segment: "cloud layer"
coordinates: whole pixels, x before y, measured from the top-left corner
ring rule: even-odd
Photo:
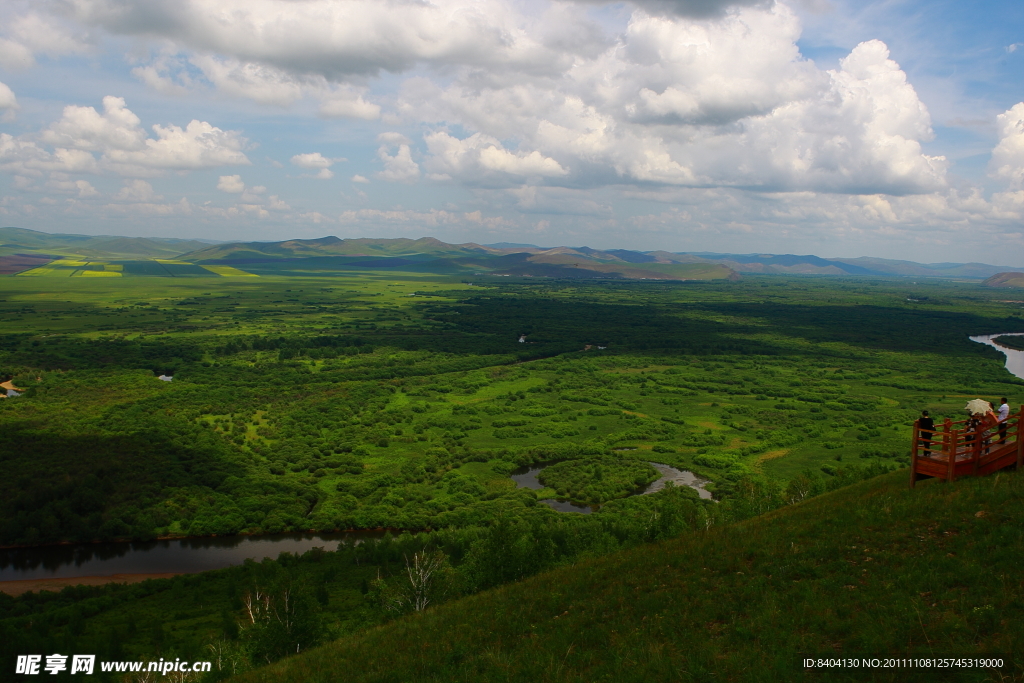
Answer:
[[[62,0],[54,5],[65,23],[88,30],[163,41],[149,63],[134,67],[136,77],[167,94],[208,86],[225,95],[282,107],[311,96],[321,116],[374,120],[387,113],[391,121],[435,126],[421,140],[426,149],[418,161],[416,146],[378,149],[379,179],[408,183],[421,177],[421,160],[429,178],[508,186],[540,178],[544,184],[579,187],[618,183],[741,187],[763,190],[902,194],[935,191],[945,185],[945,160],[923,154],[920,143],[931,136],[930,115],[883,43],[875,40],[859,44],[835,71],[823,71],[801,56],[796,44],[802,28],[794,12],[782,3],[709,0],[637,0],[621,34],[608,33],[585,12],[585,5],[552,4],[533,14],[502,0],[375,1],[289,0]],[[142,167],[167,154],[175,141],[215,136],[213,129],[160,130],[148,156],[122,148],[107,161]],[[369,76],[429,68],[437,75],[407,78],[391,112],[369,98]],[[10,40],[32,50],[56,49],[40,43],[47,21],[34,13],[18,19]],[[193,167],[207,162],[183,153],[167,163]],[[86,44],[67,38],[76,51]],[[451,124],[467,133],[452,135]]]
[[[159,102],[177,102],[183,111],[202,102],[204,114],[143,123],[114,88],[98,108],[93,102],[64,102],[60,117],[0,134],[0,170],[14,175],[20,192],[54,192],[81,210],[107,199],[147,211],[233,220],[241,217],[366,227],[394,225],[521,231],[557,224],[567,231],[668,230],[752,229],[779,236],[799,232],[800,226],[850,235],[884,226],[907,236],[920,228],[975,225],[1010,230],[1024,210],[1024,102],[999,115],[988,176],[1000,187],[988,194],[949,180],[950,161],[927,149],[934,136],[930,112],[885,43],[874,38],[855,43],[828,69],[800,53],[801,20],[788,4],[767,0],[633,0],[615,7],[602,0],[515,2],[508,0],[206,0],[18,0],[0,21],[0,66],[15,74],[56,61],[126,51],[131,75]],[[254,162],[247,156],[277,134],[235,130],[238,110],[266,114],[265,120],[317,122],[331,133],[265,157],[287,182],[321,190],[303,202],[268,192],[269,180],[233,172]],[[157,179],[208,171],[200,185],[214,197],[172,202]],[[25,94],[0,83],[0,117],[24,117]],[[123,187],[110,189],[91,176],[125,178]],[[334,176],[346,160],[344,184]],[[415,210],[404,197],[418,197]]]
[[[554,83],[547,77],[508,76],[483,83],[471,72],[442,90],[424,79],[408,82],[398,107],[408,115],[480,131],[458,143],[474,147],[482,137],[519,140],[516,158],[547,159],[549,172],[534,172],[571,186],[622,183],[742,187],[772,191],[806,190],[847,193],[909,193],[934,191],[945,185],[945,159],[923,155],[920,142],[932,136],[928,111],[881,41],[862,42],[834,71],[822,71],[801,57],[795,45],[800,25],[783,5],[768,9],[738,10],[721,19],[701,22],[635,13],[619,42],[590,60],[580,59]],[[425,137],[434,159],[427,164],[453,176],[461,167],[469,177],[480,178],[479,165],[454,163],[451,140],[437,132]]]

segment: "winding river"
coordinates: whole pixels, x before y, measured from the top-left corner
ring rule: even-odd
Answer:
[[[1008,372],[1019,378],[1024,379],[1024,351],[1013,349],[998,344],[993,341],[996,338],[1003,336],[1024,336],[1024,333],[1004,333],[1000,334],[971,336],[969,340],[991,346],[996,349],[1005,354],[1006,358],[1005,366]]]
[[[48,579],[70,579],[82,577],[195,573],[241,564],[247,559],[275,558],[282,552],[303,553],[316,546],[330,551],[349,538],[357,542],[363,539],[383,537],[384,531],[353,531],[340,533],[215,537],[133,542],[117,542],[44,546],[33,548],[0,549],[0,582]],[[695,488],[703,499],[712,495],[702,487],[708,482],[688,472],[658,463],[650,463],[663,475],[636,495],[642,495],[660,490],[670,481]],[[540,490],[544,488],[535,477],[548,463],[530,468],[524,468],[511,475],[517,486]],[[589,514],[598,508],[552,499],[540,501],[558,511]]]
[[[276,558],[281,552],[302,553],[316,547],[334,551],[340,542],[350,539],[357,540],[383,536],[384,531],[354,531],[339,533],[215,537],[133,542],[118,542],[60,545],[0,550],[0,581],[11,581],[133,574],[164,574],[195,573],[241,564],[247,559]]]

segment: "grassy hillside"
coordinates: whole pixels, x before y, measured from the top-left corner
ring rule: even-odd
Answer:
[[[64,234],[53,234],[13,227],[2,227],[0,231],[0,256],[41,253],[52,256],[74,256],[99,259],[134,258],[170,258],[183,252],[196,250],[210,245],[202,241],[170,238],[150,238]]]
[[[451,256],[462,256],[491,253],[498,250],[485,248],[475,244],[455,245],[448,244],[434,238],[426,237],[415,240],[403,238],[391,239],[342,239],[332,236],[315,239],[295,239],[277,242],[232,243],[205,247],[181,257],[185,259],[195,261],[265,258],[297,258],[319,256],[372,256],[381,257],[404,256],[419,254],[436,257]]]
[[[632,252],[622,250],[604,251],[584,247],[576,249],[561,247],[551,249],[527,248],[493,249],[474,244],[450,245],[433,238],[409,239],[345,239],[326,237],[312,240],[291,240],[273,243],[236,243],[208,247],[179,257],[202,265],[229,264],[259,275],[322,275],[354,271],[387,270],[399,272],[469,276],[476,275],[586,279],[650,279],[673,280],[737,279],[736,273],[726,265],[711,263],[680,263]]]
[[[1002,272],[991,276],[981,284],[992,287],[1007,287],[1011,288],[1024,287],[1024,273],[1014,272]]]
[[[1019,680],[1024,670],[1024,633],[1024,588],[1020,576],[1020,550],[1024,535],[1024,474],[1012,473],[948,484],[929,481],[910,491],[905,470],[857,484],[747,521],[587,561],[404,618],[247,674],[246,681],[447,681],[590,681],[731,680],[754,681],[835,680]],[[801,662],[804,657],[906,657],[977,656],[998,654],[1008,658],[1003,671],[804,671]]]
[[[684,280],[737,279],[736,273],[726,265],[709,263],[684,263],[622,250],[608,252],[586,248],[519,249],[495,249],[473,244],[452,245],[429,237],[417,239],[342,239],[335,237],[211,245],[193,240],[184,240],[51,234],[15,228],[0,228],[0,273],[32,277],[251,277],[267,276],[296,277],[351,276],[356,273],[382,272],[450,276],[503,276],[583,279],[639,279]]]

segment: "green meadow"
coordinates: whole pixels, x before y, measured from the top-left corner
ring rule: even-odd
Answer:
[[[0,544],[9,546],[88,541],[387,528],[397,536],[363,546],[166,581],[0,599],[0,629],[10,644],[85,644],[130,657],[193,656],[217,647],[239,672],[341,637],[367,638],[417,627],[404,617],[420,599],[462,610],[497,596],[458,599],[556,569],[563,577],[619,551],[638,559],[657,541],[659,557],[678,553],[676,537],[719,529],[768,528],[760,514],[797,514],[806,498],[847,502],[851,524],[860,524],[859,501],[843,487],[879,487],[915,506],[906,486],[910,425],[923,408],[958,420],[966,399],[1009,397],[1015,409],[1024,398],[1024,382],[1004,371],[1002,355],[967,336],[1024,331],[1021,305],[974,282],[764,276],[692,281],[600,280],[451,276],[388,269],[337,273],[330,277],[237,276],[205,270],[209,277],[0,276],[0,375],[24,393],[0,402]],[[440,669],[395,664],[402,675],[367,674],[363,680],[457,680],[475,670],[539,676],[513,665],[503,646],[481,646],[495,658],[481,665],[477,634],[454,648]],[[562,647],[564,680],[618,680],[625,662],[650,661],[652,678],[670,680],[680,654],[649,649],[589,668],[575,660],[595,644],[583,636],[579,644],[557,642],[535,665]],[[246,619],[240,600],[258,587],[303,596],[288,632]],[[630,495],[654,477],[649,461],[689,470],[709,480],[716,501],[702,501],[684,486],[645,496]],[[751,664],[766,650],[767,615],[756,631],[733,634],[728,617],[707,613],[708,639],[746,643],[734,662]],[[522,466],[555,462],[537,490],[517,488],[509,474]],[[407,563],[423,561],[443,580],[421,594],[406,584]],[[601,507],[591,515],[559,512],[539,502],[556,497]],[[680,583],[699,586],[700,567],[665,562]],[[701,650],[701,671],[716,671],[717,645]],[[792,639],[780,645],[786,653],[812,651]],[[367,631],[400,616],[398,631]],[[895,640],[863,641],[892,651]],[[746,580],[729,579],[740,597]],[[978,640],[979,651],[1002,645]]]

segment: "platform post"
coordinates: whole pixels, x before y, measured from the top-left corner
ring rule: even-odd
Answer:
[[[1021,470],[1022,464],[1024,461],[1024,439],[1022,439],[1022,428],[1024,428],[1024,407],[1023,405],[1017,417],[1016,441],[1017,451],[1016,467],[1018,471]]]
[[[912,445],[911,462],[910,485],[911,489],[915,487],[917,479],[917,467],[919,444],[919,421],[915,420],[912,431],[913,436]]]
[[[975,436],[973,462],[972,475],[976,476],[980,465],[980,461],[985,443],[985,435],[988,431],[983,424],[976,431]],[[991,449],[991,443],[988,448]]]
[[[955,464],[960,431],[953,429],[951,435],[950,449],[948,455],[947,470],[946,481],[951,482],[955,481]]]

